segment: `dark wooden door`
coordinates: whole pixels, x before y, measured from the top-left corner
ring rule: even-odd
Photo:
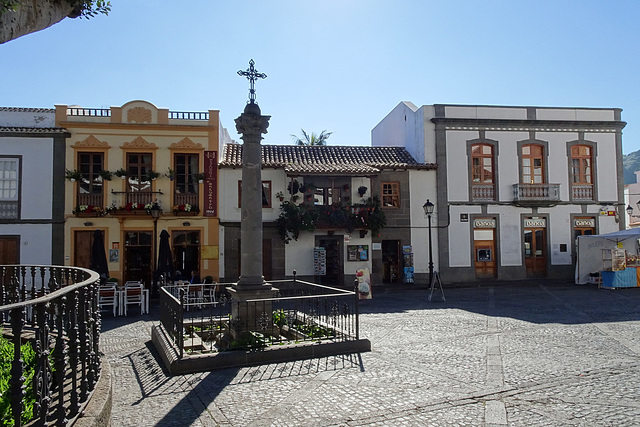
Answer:
[[[527,277],[542,277],[546,276],[547,266],[546,232],[546,229],[542,228],[524,228],[525,259],[526,273]]]
[[[73,265],[77,267],[90,268],[91,247],[92,247],[94,231],[86,230],[74,232],[74,251],[73,258],[74,260]]]
[[[2,236],[0,239],[0,265],[14,265],[20,263],[19,251],[20,243],[20,236]]]

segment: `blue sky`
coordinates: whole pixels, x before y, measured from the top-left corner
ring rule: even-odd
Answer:
[[[0,45],[0,106],[53,108],[54,104],[79,105],[90,108],[117,106],[139,98],[173,111],[203,111],[219,108],[223,124],[237,141],[234,119],[241,113],[248,98],[248,81],[236,74],[254,58],[257,70],[267,74],[267,80],[257,82],[257,99],[263,114],[272,116],[264,144],[291,144],[291,133],[331,131],[330,145],[370,145],[370,130],[401,101],[410,101],[419,106],[437,103],[579,107],[622,107],[624,154],[640,149],[640,63],[640,1],[542,0],[468,0],[325,0],[321,1],[285,0],[193,0],[180,2],[164,0],[112,0],[112,13],[89,20],[67,19],[47,29]]]

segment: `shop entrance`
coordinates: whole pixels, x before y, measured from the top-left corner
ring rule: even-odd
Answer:
[[[316,276],[318,283],[324,284],[330,286],[343,286],[344,282],[343,249],[343,236],[315,236],[315,246],[325,248],[326,254],[326,275]]]
[[[493,217],[486,219],[476,219],[474,222],[474,257],[475,275],[477,279],[488,278],[495,278],[497,274],[496,247],[495,238],[495,225],[496,221]]]
[[[191,278],[191,271],[196,270],[200,276],[200,267],[199,263],[200,255],[199,251],[200,247],[200,231],[176,231],[172,233],[172,244],[174,260],[174,268],[181,272],[183,281]]]
[[[592,218],[574,218],[574,234],[573,260],[574,265],[576,264],[577,256],[577,244],[578,236],[585,235],[595,235],[595,219],[591,217]]]
[[[547,249],[546,226],[546,220],[542,218],[525,219],[524,238],[525,264],[527,277],[545,277],[547,270]]]
[[[148,231],[127,231],[125,234],[124,259],[124,268],[123,277],[124,281],[141,281],[147,287],[151,286],[152,270],[152,262],[151,258],[152,248],[152,232]]]
[[[383,283],[398,283],[401,278],[399,260],[401,259],[400,250],[400,240],[383,240],[381,244],[383,268]]]

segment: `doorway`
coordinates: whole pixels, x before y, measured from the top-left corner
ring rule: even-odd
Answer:
[[[474,228],[474,257],[475,275],[477,279],[495,278],[497,275],[497,264],[496,257],[497,253],[496,249],[495,228]],[[491,220],[491,224],[493,224],[495,220]]]
[[[400,280],[400,264],[399,262],[401,258],[400,249],[400,240],[383,240],[381,244],[383,268],[383,283],[398,283]]]
[[[340,287],[344,285],[343,247],[343,236],[315,236],[315,246],[324,248],[326,252],[326,274],[321,276],[317,276],[317,282],[326,285]]]
[[[524,229],[524,248],[525,256],[526,276],[532,278],[546,276],[547,268],[546,228],[540,228],[528,227]]]
[[[90,268],[90,258],[93,241],[94,231],[86,230],[74,231],[74,244],[73,265],[77,267]]]
[[[177,231],[172,233],[172,243],[174,262],[174,268],[181,272],[183,279],[187,279],[190,278],[191,271],[196,270],[200,275],[200,231]]]
[[[20,246],[20,236],[2,236],[0,239],[0,265],[15,265],[20,264],[19,250]]]
[[[123,281],[140,281],[148,287],[151,283],[152,273],[152,262],[151,258],[152,248],[152,232],[148,231],[127,231],[125,234],[124,259]]]
[[[573,260],[573,265],[575,266],[577,259],[577,245],[578,237],[584,235],[595,235],[595,218],[574,218],[574,231],[573,235],[574,239],[573,254],[572,252]]]

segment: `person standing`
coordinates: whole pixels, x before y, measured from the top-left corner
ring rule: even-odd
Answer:
[[[197,283],[195,284],[200,283],[200,279],[196,270],[192,270],[191,273],[190,283],[192,284]]]

